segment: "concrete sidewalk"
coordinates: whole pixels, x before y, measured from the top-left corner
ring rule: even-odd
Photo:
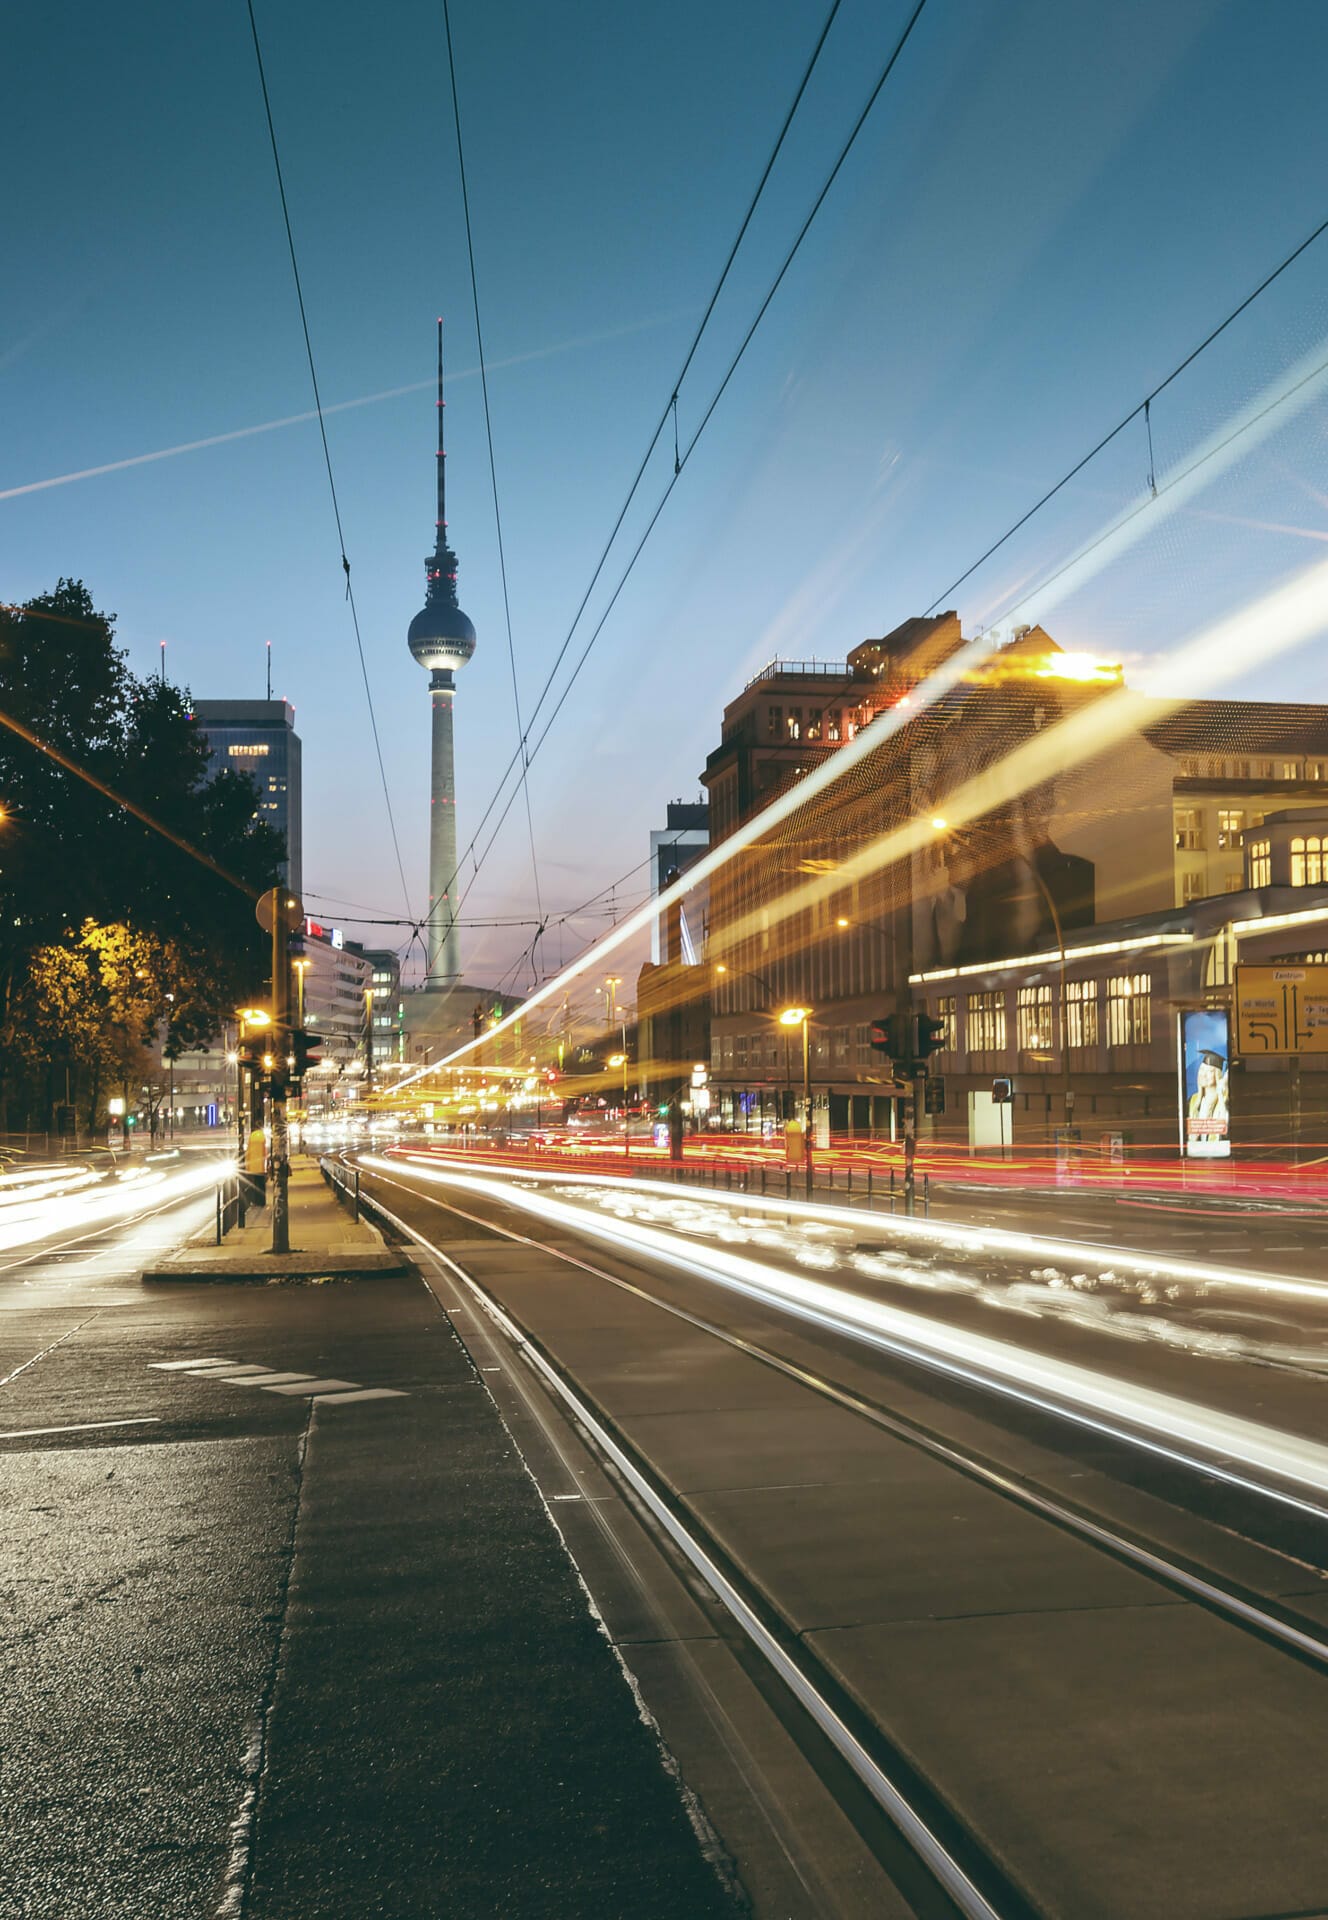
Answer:
[[[215,1279],[233,1280],[398,1275],[411,1271],[406,1258],[386,1246],[379,1231],[362,1218],[358,1221],[324,1178],[318,1162],[309,1156],[293,1156],[288,1193],[290,1254],[271,1253],[272,1219],[270,1206],[250,1211],[245,1226],[233,1228],[219,1247],[212,1243],[212,1227],[207,1228],[207,1237],[165,1256],[143,1274],[144,1281]]]

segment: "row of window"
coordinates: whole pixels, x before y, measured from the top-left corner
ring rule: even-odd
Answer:
[[[1324,777],[1325,761],[1317,759],[1300,760],[1276,758],[1238,759],[1209,757],[1205,759],[1191,756],[1182,758],[1180,764],[1182,776],[1241,779],[1321,781]]]
[[[1145,1046],[1151,1042],[1151,977],[1147,972],[1109,976],[1105,981],[1077,980],[1065,984],[1065,1021],[1070,1050],[1096,1050],[1104,1036],[1110,1048]],[[963,998],[964,1035],[959,1031],[960,1003],[956,995],[943,996],[934,1003],[934,1016],[945,1024],[943,1052],[1004,1054],[1009,1046],[1010,997],[1004,989],[972,991]],[[748,1073],[765,1078],[800,1078],[801,1061],[794,1057],[799,1047],[773,1028],[755,1034],[715,1034],[712,1039],[712,1072],[725,1075]],[[1019,1053],[1047,1057],[1055,1051],[1055,1006],[1059,991],[1050,982],[1018,987],[1014,995],[1015,1043]],[[880,1056],[871,1045],[871,1025],[811,1029],[812,1077],[840,1067],[880,1065]]]
[[[1246,829],[1263,826],[1264,812],[1220,807],[1216,810],[1217,826],[1216,846],[1220,850],[1234,851],[1241,847],[1243,834]],[[1174,813],[1175,847],[1183,851],[1205,851],[1207,846],[1205,809],[1195,807],[1176,807]]]
[[[855,722],[851,715],[846,719],[842,709],[837,707],[826,709],[791,706],[786,710],[781,704],[772,704],[767,710],[767,737],[771,740],[839,743],[854,738]]]
[[[1105,1033],[1109,1047],[1147,1045],[1151,1039],[1151,979],[1147,973],[1111,976],[1103,983],[1092,979],[1065,982],[1065,1035],[1072,1051],[1097,1048],[1101,1037],[1102,988],[1105,984]],[[1016,1046],[1020,1053],[1049,1054],[1055,1049],[1055,988],[1049,983],[1018,987],[1015,998]],[[1008,994],[1002,989],[971,992],[965,997],[966,1051],[1001,1053],[1008,1045]],[[936,1017],[945,1024],[944,1051],[960,1050],[958,997],[950,994],[936,1002]]]

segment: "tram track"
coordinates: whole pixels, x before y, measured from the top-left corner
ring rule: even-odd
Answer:
[[[1024,1881],[1017,1862],[1003,1858],[909,1750],[824,1656],[792,1611],[781,1609],[775,1585],[762,1568],[748,1563],[634,1436],[630,1428],[557,1354],[532,1323],[483,1280],[405,1217],[371,1193],[363,1197],[397,1230],[427,1249],[470,1294],[598,1451],[629,1484],[656,1524],[716,1596],[760,1657],[931,1874],[943,1898],[958,1913],[997,1920],[1063,1911]],[[371,1178],[488,1235],[603,1284],[770,1373],[812,1400],[864,1422],[890,1444],[905,1447],[1003,1503],[1147,1581],[1170,1599],[1196,1607],[1231,1629],[1311,1671],[1320,1684],[1328,1672],[1328,1635],[1319,1622],[1178,1554],[1171,1554],[1046,1489],[1030,1484],[967,1447],[803,1364],[652,1291],[639,1275],[640,1260],[627,1256],[633,1275],[618,1273],[555,1240],[519,1230],[459,1204],[456,1194],[438,1194],[374,1168]]]

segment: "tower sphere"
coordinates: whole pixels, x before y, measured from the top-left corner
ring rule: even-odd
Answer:
[[[408,646],[415,660],[428,670],[453,670],[467,664],[475,651],[476,635],[472,622],[459,608],[440,601],[423,608],[413,619],[408,630]]]

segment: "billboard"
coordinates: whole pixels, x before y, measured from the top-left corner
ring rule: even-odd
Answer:
[[[1182,1153],[1187,1157],[1229,1157],[1231,1149],[1229,1091],[1230,1021],[1224,1009],[1204,1009],[1181,1012],[1178,1025],[1178,1062]]]

